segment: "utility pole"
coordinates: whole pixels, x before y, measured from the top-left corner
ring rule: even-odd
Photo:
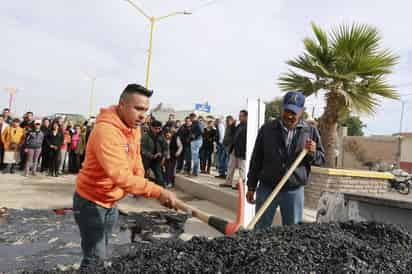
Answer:
[[[131,0],[124,0],[127,2],[136,9],[138,13],[139,13],[148,20],[150,24],[149,43],[147,62],[146,70],[146,74],[145,87],[149,88],[150,79],[151,65],[152,56],[153,40],[153,36],[155,23],[159,21],[173,16],[180,15],[190,15],[193,13],[186,11],[184,11],[172,12],[164,16],[157,17],[151,16],[150,16],[141,8],[135,3]]]
[[[93,112],[94,106],[93,102],[94,100],[95,84],[97,77],[95,76],[90,75],[86,74],[86,78],[91,81],[91,88],[89,100],[89,119],[92,115],[93,117]]]
[[[4,90],[4,91],[9,94],[9,103],[8,107],[10,111],[11,112],[13,101],[18,90],[16,89],[18,88],[12,87],[7,87],[2,89]]]
[[[399,128],[398,145],[398,167],[399,169],[401,164],[402,148],[402,134],[403,124],[404,112],[405,104],[406,102],[402,100],[401,103],[402,103],[401,112],[400,123]]]
[[[406,101],[403,101],[402,99],[401,104],[402,102],[401,113],[400,122],[399,133],[401,134],[403,129],[403,125],[404,113]]]

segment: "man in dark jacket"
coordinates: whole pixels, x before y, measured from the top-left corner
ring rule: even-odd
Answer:
[[[308,154],[299,165],[280,192],[263,215],[260,220],[256,225],[257,230],[271,226],[278,205],[281,211],[283,225],[288,225],[301,223],[303,218],[304,198],[304,185],[307,183],[312,165],[324,165],[324,150],[317,129],[310,126],[301,119],[304,109],[305,98],[303,94],[299,92],[288,92],[283,99],[283,107],[281,118],[267,123],[263,125],[258,134],[250,163],[247,185],[248,186],[247,199],[249,203],[256,203],[256,212],[260,209],[273,190],[297,157],[298,154],[305,148],[309,150]],[[256,202],[254,197],[256,190]]]
[[[201,173],[206,174],[210,174],[211,167],[212,163],[212,154],[214,150],[214,142],[216,141],[216,137],[217,133],[216,129],[214,128],[213,121],[209,121],[206,128],[204,129],[203,134],[203,142],[202,146],[200,150],[200,165]]]
[[[177,172],[180,172],[184,167],[184,170],[186,174],[190,174],[191,168],[191,145],[190,147],[191,139],[191,131],[192,121],[190,117],[186,117],[185,120],[185,124],[178,130],[177,134],[179,137],[182,143],[183,147],[183,152],[182,152],[177,160]]]
[[[236,169],[240,170],[239,171],[239,176],[243,179],[245,179],[245,171],[246,149],[247,125],[248,112],[246,110],[242,110],[239,114],[239,119],[240,123],[236,128],[234,132],[232,144],[229,151],[230,156],[228,173],[227,174],[226,183],[219,185],[222,187],[231,187],[235,190],[237,188],[236,183],[233,179]]]
[[[157,184],[164,187],[165,186],[164,179],[161,167],[163,157],[164,147],[162,140],[160,135],[162,127],[162,123],[154,119],[151,123],[150,130],[142,135],[141,144],[141,151],[143,163],[146,173],[151,169],[155,176],[155,180]]]

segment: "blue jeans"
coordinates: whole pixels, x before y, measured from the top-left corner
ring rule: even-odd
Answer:
[[[228,166],[229,155],[224,145],[219,143],[217,145],[217,155],[218,169],[219,175],[226,175]]]
[[[104,208],[86,199],[75,193],[73,199],[73,207],[75,220],[80,230],[81,242],[81,246],[83,254],[83,258],[81,264],[82,269],[92,268],[103,265],[107,250],[109,237],[116,222],[119,214],[117,208]]]
[[[282,225],[289,225],[301,223],[303,219],[304,199],[304,187],[302,186],[298,188],[293,190],[286,190],[279,192],[277,196],[266,210],[259,221],[256,225],[256,229],[263,229],[271,226],[278,206],[280,207],[282,220]],[[259,183],[256,193],[256,212],[260,209],[273,190],[273,188]]]
[[[193,164],[193,173],[194,175],[198,175],[199,171],[199,152],[203,142],[204,141],[200,138],[196,140],[191,141],[191,148]]]

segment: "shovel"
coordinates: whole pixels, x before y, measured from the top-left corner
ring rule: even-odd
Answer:
[[[298,156],[291,166],[287,172],[282,178],[277,185],[265,202],[256,214],[252,220],[247,227],[248,230],[253,230],[256,224],[270,205],[275,198],[286,183],[292,174],[307,154],[309,150],[305,149],[304,149]]]
[[[237,185],[238,187],[238,198],[237,217],[235,221],[230,221],[214,216],[210,215],[207,213],[201,210],[187,204],[180,200],[176,200],[176,207],[181,210],[200,220],[204,223],[214,228],[218,231],[226,235],[231,235],[237,232],[241,227],[243,222],[244,214],[244,186],[243,182],[240,178]]]

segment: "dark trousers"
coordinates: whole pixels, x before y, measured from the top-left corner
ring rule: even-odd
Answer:
[[[190,145],[188,145],[184,147],[183,151],[184,167],[184,171],[189,172],[191,171],[192,154],[191,150]]]
[[[165,162],[165,170],[166,168],[165,176],[165,180],[167,184],[171,184],[174,185],[175,183],[175,178],[176,166],[177,160],[174,158],[170,158],[172,159],[167,159]]]
[[[41,172],[48,171],[49,169],[50,159],[49,161],[50,155],[50,150],[47,146],[43,146],[41,156]]]
[[[83,257],[81,264],[81,269],[93,268],[97,266],[102,266],[107,253],[108,244],[110,236],[119,216],[118,210],[115,208],[105,208],[91,202],[83,198],[75,192],[73,199],[73,207],[75,220],[80,230],[81,242]]]
[[[23,146],[21,146],[20,151],[20,159],[19,168],[20,170],[24,170],[26,163],[27,159],[27,155],[24,150],[25,150],[25,147]]]
[[[60,149],[54,150],[56,149],[50,149],[49,154],[49,163],[48,165],[49,169],[49,173],[52,175],[56,175],[58,174],[58,170],[60,163]]]
[[[179,172],[183,169],[184,161],[184,154],[183,152],[177,157],[176,162],[176,171]]]
[[[155,183],[163,187],[165,186],[165,183],[163,173],[161,166],[161,161],[159,160],[151,160],[149,161],[144,161],[144,165],[147,175],[149,170],[152,170],[155,176]]]
[[[200,168],[202,172],[205,172],[210,173],[211,164],[212,160],[213,146],[207,145],[203,145],[200,151]]]
[[[69,172],[75,174],[76,174],[79,172],[81,163],[81,157],[80,155],[75,153],[74,151],[70,151],[69,156]]]
[[[4,148],[2,147],[0,147],[0,169],[3,169],[4,167],[3,158],[4,160]]]

